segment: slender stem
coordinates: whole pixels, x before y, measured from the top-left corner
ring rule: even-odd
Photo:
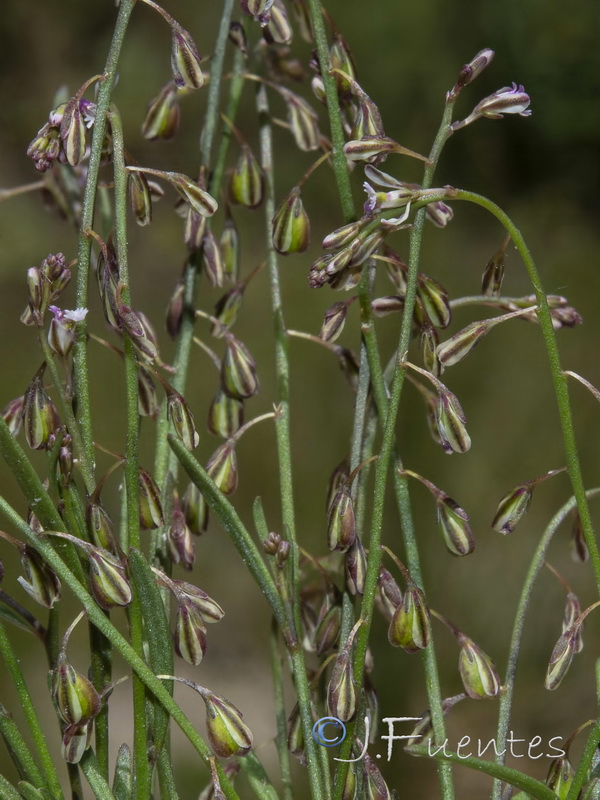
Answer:
[[[280,411],[275,423],[279,471],[283,526],[291,547],[289,568],[293,613],[296,632],[300,632],[301,628],[298,565],[298,548],[295,526],[292,475],[290,431],[288,342],[283,312],[277,254],[272,241],[271,224],[275,211],[275,197],[272,151],[272,135],[266,89],[262,84],[257,93],[257,108],[259,116],[261,153],[261,165],[265,174],[266,191],[265,208],[267,255],[271,294],[271,305],[275,329],[275,347],[277,386],[277,401]],[[324,798],[323,784],[316,744],[312,734],[311,700],[303,649],[296,641],[291,650],[293,673],[303,727],[305,750],[312,800]]]
[[[580,759],[577,769],[565,800],[576,800],[580,795],[580,791],[587,778],[588,771],[599,746],[600,746],[600,719],[593,726],[590,732],[583,752]],[[598,692],[600,695],[600,683],[598,686]]]
[[[600,554],[587,502],[578,452],[566,378],[561,367],[557,340],[547,299],[535,263],[520,231],[504,211],[494,203],[483,196],[465,190],[457,190],[455,198],[482,206],[498,219],[510,235],[521,256],[534,289],[538,308],[537,312],[548,357],[561,425],[568,473],[576,500],[586,543],[588,547],[598,589],[600,593]]]
[[[0,202],[6,200],[11,199],[16,196],[33,191],[41,190],[45,188],[46,184],[44,180],[40,180],[27,184],[9,188],[0,189]]]
[[[84,754],[81,760],[80,765],[82,771],[96,798],[99,800],[115,800],[115,797],[99,765],[93,750],[88,749]]]
[[[104,79],[100,84],[85,188],[82,207],[79,239],[76,287],[76,307],[88,307],[88,284],[90,267],[91,243],[88,232],[93,226],[97,184],[109,108],[116,77],[119,58],[128,22],[136,0],[121,0],[104,72]],[[77,337],[74,347],[74,366],[76,389],[78,401],[78,416],[87,462],[93,470],[94,458],[88,366],[87,361],[87,324],[85,320],[77,325]]]
[[[283,800],[293,800],[290,754],[287,744],[287,730],[283,684],[283,673],[278,642],[278,626],[275,616],[272,620],[270,636],[270,651],[273,680],[277,730],[276,739],[276,744],[283,787]]]
[[[22,780],[26,780],[36,786],[40,786],[45,783],[43,776],[17,726],[13,720],[11,714],[0,703],[0,735]]]
[[[135,351],[130,337],[125,334],[123,342],[126,389],[127,427],[126,458],[124,466],[127,512],[127,540],[120,543],[126,553],[132,548],[140,549],[139,495],[138,480],[138,450],[139,428],[137,367]],[[119,269],[119,280],[123,287],[122,296],[125,303],[131,304],[127,248],[127,191],[128,179],[125,161],[122,126],[119,115],[113,107],[110,116],[113,139],[115,234],[116,252]],[[148,737],[146,715],[146,693],[144,684],[134,675],[133,690],[134,722],[134,795],[137,800],[143,800],[150,795],[151,772],[147,755]],[[141,603],[135,590],[128,611],[132,645],[137,654],[143,659],[143,624]]]
[[[46,784],[54,798],[63,798],[61,787],[41,726],[21,669],[19,660],[13,650],[9,638],[1,621],[0,622],[0,652],[7,671],[11,678],[16,690],[19,700],[29,731],[37,750]]]

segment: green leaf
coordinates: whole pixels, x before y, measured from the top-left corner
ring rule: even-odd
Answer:
[[[0,774],[0,800],[22,800],[22,797],[12,784],[8,783],[10,782]]]
[[[126,744],[122,744],[119,749],[115,766],[115,770],[113,782],[113,793],[116,800],[130,800],[132,796],[133,783],[131,751]]]

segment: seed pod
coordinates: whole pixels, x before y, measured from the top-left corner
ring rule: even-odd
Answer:
[[[454,555],[459,556],[469,555],[473,551],[475,546],[472,532],[469,523],[469,516],[456,502],[446,495],[442,495],[437,499],[436,506],[437,522],[442,531],[447,549]]]
[[[359,537],[357,535],[354,541],[346,553],[345,564],[346,587],[351,595],[358,595],[362,596],[364,592],[366,573],[366,552]]]
[[[246,57],[248,53],[248,45],[246,32],[241,24],[237,21],[231,21],[228,36],[230,42]]]
[[[314,638],[317,655],[321,656],[333,648],[337,641],[340,633],[341,625],[341,609],[338,604],[334,604],[324,613],[316,628]]]
[[[288,44],[292,42],[293,38],[293,32],[290,24],[285,6],[281,0],[274,0],[273,4],[270,9],[267,25],[263,29],[263,35],[267,42],[278,44]]]
[[[445,391],[440,391],[436,405],[436,424],[442,446],[446,453],[458,452],[463,453],[468,451],[471,446],[471,440],[465,426],[466,418],[458,400],[455,395],[446,389]]]
[[[577,648],[577,625],[573,625],[564,632],[558,639],[552,652],[548,666],[544,684],[546,689],[552,691],[558,688],[569,668],[571,664]]]
[[[159,139],[168,140],[173,138],[179,125],[180,115],[180,109],[177,100],[177,87],[170,81],[164,86],[156,97],[151,100],[148,106],[141,130],[143,137],[148,140],[155,140]]]
[[[500,297],[505,269],[504,259],[507,247],[510,241],[510,235],[507,235],[499,249],[490,260],[487,265],[482,276],[482,294],[491,297]]]
[[[460,640],[459,670],[465,690],[469,697],[476,699],[495,697],[500,693],[500,680],[495,665],[486,653],[482,650],[470,639],[463,635]]]
[[[51,674],[51,693],[58,712],[63,721],[68,725],[85,724],[100,712],[101,703],[100,698],[95,688],[87,678],[76,671],[67,659],[66,650],[69,637],[75,623],[73,623],[67,631],[63,638],[56,665]]]
[[[137,224],[141,226],[146,226],[152,221],[152,202],[147,178],[142,172],[128,172],[129,197],[132,210]]]
[[[308,102],[298,95],[286,89],[281,88],[280,93],[287,105],[288,121],[297,146],[301,150],[306,152],[315,150],[320,147],[321,137],[318,126],[318,116]]]
[[[431,634],[431,627],[428,608],[425,596],[420,588],[411,582],[407,587],[402,600],[402,604],[395,610],[388,631],[388,641],[394,646],[399,646],[409,653],[414,653],[428,646]]]
[[[348,459],[345,459],[335,467],[329,479],[327,494],[326,507],[327,512],[329,513],[334,499],[342,485],[346,484],[349,474],[349,464]]]
[[[454,214],[453,209],[443,202],[439,201],[437,202],[431,203],[426,206],[426,218],[438,228],[444,228],[453,218]]]
[[[211,229],[207,227],[202,238],[202,245],[203,265],[210,282],[213,287],[222,287],[224,282],[225,275],[224,268],[219,245]]]
[[[558,800],[566,800],[570,788],[575,776],[574,770],[568,757],[564,756],[553,760],[550,765],[546,780],[546,784],[554,793]]]
[[[364,758],[364,766],[366,777],[366,788],[365,800],[392,800],[390,791],[381,773],[369,755],[367,753]]]
[[[384,611],[390,622],[396,610],[402,605],[403,596],[399,586],[389,571],[385,567],[380,566],[378,581],[380,595]]]
[[[190,452],[199,444],[199,436],[196,430],[192,413],[182,395],[170,387],[167,391],[167,414],[175,430],[178,437]]]
[[[187,488],[182,500],[182,509],[184,513],[186,522],[193,534],[199,535],[206,530],[208,523],[209,513],[207,504],[199,489],[191,482]]]
[[[84,157],[86,149],[86,127],[80,105],[81,99],[76,95],[66,104],[60,127],[60,137],[62,141],[62,152],[68,164],[74,167],[78,165]]]
[[[296,703],[293,708],[288,718],[288,729],[287,742],[288,750],[299,760],[302,765],[306,765],[306,760],[304,748],[304,739],[302,725],[302,720],[300,716],[298,703]]]
[[[421,329],[420,336],[421,352],[425,369],[438,377],[441,373],[443,368],[438,357],[436,350],[439,344],[439,338],[436,330],[431,324],[425,324]]]
[[[226,217],[220,240],[220,247],[224,273],[226,278],[232,283],[236,283],[239,277],[240,267],[240,243],[238,230],[233,219],[227,210]]]
[[[243,423],[244,419],[244,406],[242,401],[231,397],[219,389],[211,403],[208,414],[208,428],[213,433],[227,439],[233,436],[239,429]]]
[[[202,695],[206,708],[207,716],[206,721],[208,737],[212,748],[216,755],[223,758],[246,755],[251,749],[253,740],[252,733],[243,721],[241,712],[231,703],[223,697],[205,689]]]
[[[58,577],[35,550],[27,545],[22,545],[20,549],[21,563],[25,573],[25,577],[20,576],[16,579],[23,589],[38,603],[47,608],[52,608],[61,595],[61,583]]]
[[[389,153],[396,152],[397,144],[394,140],[388,137],[380,135],[362,137],[349,141],[344,146],[344,153],[349,162],[363,161],[373,164],[379,163],[385,159]]]
[[[87,504],[86,515],[88,531],[93,542],[99,547],[110,551],[114,549],[115,544],[112,527],[112,521],[103,507],[100,502],[90,499]]]
[[[21,427],[23,416],[24,396],[21,396],[8,402],[4,407],[0,413],[9,430],[14,437],[17,436]]]
[[[474,81],[489,64],[495,55],[491,49],[485,48],[478,53],[469,63],[464,65],[461,70],[454,88],[450,93],[453,97],[458,94],[462,88]]]
[[[202,617],[205,623],[215,623],[221,620],[224,615],[223,609],[206,593],[194,585],[184,581],[171,579],[171,584],[175,595],[178,600],[184,602],[197,611]]]
[[[93,726],[91,721],[81,725],[74,724],[69,726],[64,730],[61,748],[61,753],[62,757],[67,763],[74,764],[78,764],[91,743],[91,738]]]
[[[262,25],[267,23],[274,0],[241,0],[241,7],[243,12],[248,15],[251,16]]]
[[[522,517],[527,511],[531,502],[533,490],[533,485],[530,483],[524,483],[507,493],[500,501],[493,520],[491,527],[500,533],[507,534],[512,532]]]
[[[122,562],[108,551],[88,545],[86,549],[88,555],[90,590],[98,605],[106,611],[116,606],[127,606],[131,602],[132,592]]]
[[[254,209],[261,205],[264,195],[264,172],[249,146],[244,144],[241,148],[240,155],[236,165],[230,176],[229,183],[229,198],[231,203]]]
[[[155,336],[144,315],[140,312],[134,310],[122,302],[117,295],[117,300],[119,320],[124,331],[129,336],[138,356],[144,361],[151,364],[157,357],[158,353],[155,341]]]
[[[363,265],[375,252],[379,247],[383,240],[383,234],[379,231],[375,231],[375,232],[366,237],[359,237],[360,244],[353,253],[348,265],[350,267],[357,267]]]
[[[364,223],[361,220],[349,223],[333,231],[324,238],[322,244],[323,249],[330,250],[336,250],[344,246],[355,239]]]
[[[235,442],[229,440],[219,447],[211,456],[206,466],[206,470],[208,474],[213,480],[222,493],[226,495],[232,494],[236,490],[238,483],[238,478],[237,461],[235,451]]]
[[[167,534],[169,549],[172,559],[175,564],[181,564],[186,570],[191,570],[195,560],[195,547],[191,531],[186,523],[185,516],[176,503],[173,510],[171,522]]]
[[[229,396],[242,400],[252,396],[258,392],[259,388],[255,362],[247,348],[231,334],[226,334],[226,351],[222,362],[221,375],[222,387]]]
[[[568,592],[566,599],[566,603],[564,616],[562,626],[563,633],[567,631],[575,622],[581,614],[581,608],[578,597],[573,592]],[[582,634],[584,624],[580,623],[576,628],[575,639],[575,653],[581,652],[584,646]]]
[[[206,629],[203,618],[196,608],[182,598],[178,603],[176,614],[176,626],[174,634],[174,644],[175,652],[188,663],[196,666],[200,664],[206,650]]]
[[[276,211],[272,221],[272,238],[274,247],[280,254],[285,254],[304,252],[310,244],[310,222],[301,199],[301,192],[299,187],[294,187],[289,194],[282,202]]]
[[[204,217],[210,217],[215,213],[218,207],[217,201],[206,191],[186,175],[179,173],[168,172],[164,175],[188,204],[199,214]]]
[[[371,307],[374,314],[378,317],[383,317],[390,313],[396,313],[402,311],[404,308],[404,298],[397,295],[384,296],[386,297],[375,298],[371,303]]]
[[[142,416],[146,416],[155,419],[159,411],[159,405],[156,387],[149,371],[140,364],[137,371],[138,383],[138,413]]]
[[[50,398],[43,387],[43,378],[46,367],[46,362],[44,362],[32,380],[25,393],[23,401],[23,422],[26,441],[31,449],[48,449],[60,427],[60,422],[57,411]]]
[[[418,279],[417,294],[432,324],[436,327],[446,328],[450,323],[451,319],[451,311],[448,293],[438,282],[423,274],[419,274]]]
[[[190,34],[176,23],[171,25],[172,35],[171,58],[171,66],[174,82],[178,88],[197,89],[204,85],[205,79],[201,69],[201,58],[198,50]]]
[[[183,203],[185,220],[183,234],[183,240],[188,249],[192,253],[197,253],[203,246],[204,237],[207,230],[206,217],[199,214],[191,207]]]
[[[340,335],[344,327],[349,305],[348,302],[336,302],[326,311],[321,329],[318,337],[327,342],[334,342]]]
[[[220,298],[215,307],[213,316],[219,321],[219,325],[213,324],[211,328],[211,335],[216,338],[222,338],[225,334],[227,329],[231,327],[235,324],[240,309],[242,304],[245,286],[242,284],[238,284]]]
[[[155,481],[148,472],[140,468],[138,472],[138,484],[140,525],[142,529],[154,529],[164,526],[164,521],[162,506],[160,500],[160,492]]]
[[[327,535],[327,541],[329,549],[345,553],[353,543],[356,537],[356,526],[354,508],[349,486],[342,485],[338,490],[334,498],[329,511]]]
[[[327,700],[329,713],[344,722],[350,721],[356,713],[356,707],[357,695],[353,672],[353,667],[349,652],[345,647],[335,659],[327,689]]]

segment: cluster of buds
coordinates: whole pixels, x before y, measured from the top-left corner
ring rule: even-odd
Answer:
[[[21,316],[21,321],[27,325],[35,325],[39,327],[43,324],[43,318],[50,305],[58,299],[70,281],[71,277],[71,271],[67,265],[66,259],[62,253],[48,255],[42,262],[40,267],[32,267],[27,270],[27,283],[29,295],[29,301],[27,307]]]
[[[290,550],[290,543],[275,532],[270,532],[268,536],[263,542],[263,548],[264,552],[273,557],[276,565],[279,570],[283,568],[289,556]]]
[[[50,112],[48,119],[28,146],[27,154],[33,161],[36,169],[41,172],[49,170],[55,162],[77,166],[84,157],[86,150],[86,130],[93,124],[96,110],[95,104],[82,97],[83,92],[88,87],[90,82],[86,82],[76,95],[68,101],[60,104]]]

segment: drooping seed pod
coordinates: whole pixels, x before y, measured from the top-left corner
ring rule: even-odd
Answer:
[[[182,600],[195,609],[202,617],[205,623],[215,623],[220,621],[223,617],[225,613],[218,603],[212,599],[209,595],[198,587],[185,581],[170,579],[170,588],[172,588],[177,599]]]
[[[314,638],[316,651],[319,656],[323,655],[334,647],[339,637],[341,626],[341,607],[336,603],[323,613],[315,631]]]
[[[131,588],[126,575],[125,567],[119,559],[106,550],[88,545],[86,549],[89,566],[89,579],[91,592],[98,605],[106,611],[116,606],[126,607],[131,602],[132,596]]]
[[[112,526],[112,522],[108,514],[101,504],[99,500],[91,498],[89,499],[86,509],[87,526],[90,537],[97,546],[109,551],[114,550],[115,543]]]
[[[86,148],[86,126],[81,107],[81,98],[76,95],[66,104],[60,127],[60,138],[62,142],[62,148],[61,159],[63,155],[67,163],[75,168],[82,160],[85,154]]]
[[[159,405],[158,396],[155,384],[151,374],[143,365],[138,365],[137,377],[138,379],[138,413],[142,416],[146,416],[155,419],[159,411]]]
[[[194,606],[182,598],[178,603],[176,613],[176,625],[174,635],[174,644],[175,652],[188,663],[196,666],[200,664],[206,651],[206,629],[203,617]]]
[[[274,0],[269,12],[269,19],[265,27],[263,27],[263,35],[268,43],[280,44],[281,45],[290,44],[293,39],[293,31],[288,18],[287,12],[282,0]]]
[[[566,800],[567,795],[575,777],[575,772],[569,759],[566,755],[555,759],[551,762],[546,780],[546,784],[554,793],[558,800]]]
[[[300,187],[295,186],[282,202],[276,211],[272,221],[272,239],[275,250],[284,255],[303,252],[307,249],[310,243],[310,221],[302,203]]]
[[[206,465],[206,471],[223,494],[227,495],[232,494],[236,490],[238,483],[238,479],[237,460],[235,450],[235,442],[232,440],[228,440],[213,453]]]
[[[38,603],[47,608],[52,608],[61,596],[61,583],[59,578],[34,549],[27,545],[21,545],[20,550],[21,562],[25,575],[17,578],[18,582],[28,595]]]
[[[0,413],[9,430],[14,437],[17,436],[21,427],[23,416],[24,396],[20,396],[8,402],[3,408]]]
[[[574,508],[573,517],[573,522],[571,528],[571,556],[574,561],[581,563],[586,563],[589,558],[589,550],[585,538],[578,510]]]
[[[350,594],[354,596],[358,595],[362,596],[364,592],[367,562],[365,549],[359,537],[356,536],[353,543],[347,551],[345,561],[345,566],[346,586]]]
[[[446,546],[450,553],[457,556],[463,556],[472,553],[475,545],[472,532],[469,523],[469,516],[456,502],[446,495],[440,495],[436,502],[436,511],[437,521],[443,535]]]
[[[230,334],[226,334],[226,351],[222,362],[221,375],[222,385],[225,392],[232,397],[242,400],[252,396],[258,392],[259,388],[258,378],[256,374],[256,365],[250,353],[243,343]]]
[[[238,282],[240,270],[240,246],[239,233],[236,225],[229,211],[228,207],[226,207],[226,216],[219,243],[225,276],[230,282],[234,283]]]
[[[129,172],[128,176],[129,198],[134,217],[138,225],[143,226],[150,224],[152,217],[152,203],[147,177],[141,172]]]
[[[298,702],[293,707],[288,719],[288,725],[287,744],[289,752],[298,759],[302,765],[306,764],[304,744],[304,739],[302,725],[302,720],[300,715]]]
[[[445,328],[450,324],[451,318],[451,311],[448,293],[438,282],[427,276],[421,273],[418,277],[417,294],[432,324],[436,327]]]
[[[327,534],[327,543],[330,550],[336,550],[340,552],[346,552],[356,539],[356,525],[354,507],[350,491],[348,485],[342,485],[338,490],[332,502],[329,512]]]
[[[505,267],[504,261],[506,250],[510,241],[510,235],[507,235],[499,249],[490,260],[487,264],[482,277],[482,294],[494,298],[500,296],[504,277]]]
[[[249,146],[244,144],[241,149],[237,163],[230,175],[229,182],[229,198],[231,203],[253,209],[261,205],[264,195],[264,172]]]
[[[329,513],[334,499],[342,485],[346,483],[349,476],[349,464],[348,459],[344,459],[335,467],[329,478],[327,494],[326,507],[327,512]]]
[[[566,597],[566,603],[562,626],[563,633],[567,631],[575,622],[581,614],[581,606],[578,598],[573,592],[569,592]],[[583,622],[576,627],[575,640],[575,653],[580,653],[583,649],[584,645],[582,633],[583,629]]]
[[[440,391],[436,405],[436,424],[442,446],[446,453],[458,452],[463,453],[468,451],[471,446],[471,440],[466,429],[466,418],[457,397],[447,389]]]
[[[209,407],[208,418],[208,427],[211,432],[224,438],[228,439],[234,435],[242,425],[244,420],[244,405],[242,401],[228,395],[219,388]]]
[[[426,324],[421,328],[420,335],[420,344],[424,367],[435,376],[439,377],[443,370],[443,367],[439,359],[436,351],[439,344],[439,338],[436,329],[430,324]]]
[[[83,675],[76,671],[67,659],[66,650],[69,638],[74,626],[81,617],[80,615],[69,628],[64,635],[57,659],[56,665],[51,674],[51,694],[59,715],[67,725],[85,724],[96,716],[100,710],[101,704],[100,697],[91,682]]]
[[[185,515],[176,501],[172,512],[171,523],[167,532],[167,539],[170,553],[172,559],[175,564],[181,564],[186,570],[191,570],[195,560],[195,547],[191,531],[186,522]]]
[[[232,21],[230,24],[228,38],[231,43],[246,57],[248,53],[248,45],[247,36],[244,28],[240,22],[236,21]]]
[[[198,50],[190,34],[176,23],[171,25],[172,34],[171,57],[171,66],[174,83],[178,88],[199,89],[204,85],[205,79],[201,67],[201,58]]]
[[[384,612],[390,621],[399,607],[402,603],[403,596],[400,588],[390,572],[385,567],[380,566],[378,581],[380,596]]]
[[[183,279],[177,280],[177,282],[168,304],[166,318],[166,326],[168,334],[172,339],[176,339],[180,331],[183,318],[185,303],[185,285]]]
[[[186,522],[193,534],[199,535],[205,531],[208,525],[209,513],[208,507],[205,500],[197,486],[190,482],[182,499],[182,509],[184,513]]]
[[[350,764],[348,768],[342,794],[342,800],[359,800],[358,795],[358,783],[354,764]]]
[[[180,173],[168,172],[164,173],[165,177],[173,186],[189,205],[199,214],[204,217],[209,217],[213,215],[218,208],[218,203],[208,192],[187,176]]]
[[[431,625],[429,615],[429,610],[425,596],[421,589],[415,583],[410,583],[407,587],[402,600],[402,604],[395,610],[388,631],[388,641],[394,646],[399,646],[408,653],[414,653],[428,646],[431,635]]]
[[[404,307],[404,298],[398,295],[390,295],[373,299],[371,306],[373,313],[378,317],[383,317],[390,313],[395,313],[403,311]]]
[[[23,424],[26,441],[31,449],[48,449],[60,427],[60,422],[57,411],[49,396],[46,392],[43,385],[43,378],[46,367],[46,362],[44,362],[33,378],[24,395],[23,404]]]
[[[216,338],[222,338],[230,327],[234,325],[241,307],[245,288],[245,284],[238,284],[219,299],[215,306],[213,316],[219,321],[219,325],[213,324],[211,328],[211,335]]]
[[[222,287],[225,279],[225,273],[219,245],[211,229],[207,227],[202,238],[202,247],[203,265],[210,282],[213,287]]]
[[[501,500],[498,505],[491,527],[498,532],[505,534],[511,533],[529,508],[532,499],[533,487],[532,483],[524,483],[507,493]]]
[[[73,445],[71,436],[67,433],[63,437],[59,452],[57,462],[57,477],[64,488],[68,487],[71,481],[74,461],[73,458]]]
[[[356,70],[352,53],[348,44],[340,33],[336,31],[329,52],[329,57],[332,70],[338,70],[338,72],[333,72],[338,92],[342,95],[348,95],[351,90],[351,82],[356,76]]]
[[[173,82],[169,81],[160,91],[158,95],[151,100],[147,108],[141,131],[144,138],[148,140],[155,140],[159,139],[168,140],[173,138],[178,129],[180,117],[180,109],[177,100],[177,89]]]
[[[320,148],[321,137],[318,125],[318,116],[310,104],[300,96],[286,89],[281,88],[280,93],[286,103],[290,128],[297,146],[301,151],[308,152]]]
[[[356,707],[357,695],[353,672],[353,667],[349,652],[344,648],[335,660],[327,689],[327,701],[329,713],[344,722],[350,721],[356,713]]]
[[[139,509],[140,523],[141,528],[145,530],[158,528],[164,526],[164,520],[160,496],[160,492],[156,482],[146,470],[139,468],[138,473]]]
[[[190,452],[199,444],[199,436],[195,427],[193,415],[188,405],[182,395],[171,387],[167,388],[167,414],[173,426],[178,437]]]
[[[93,727],[93,722],[91,721],[84,724],[75,724],[67,726],[64,731],[61,747],[61,753],[62,757],[67,763],[74,764],[78,764],[86,751],[90,746]]]
[[[338,364],[352,391],[356,392],[358,388],[359,364],[356,354],[348,348],[336,346],[335,353],[338,359]]]
[[[343,330],[348,311],[349,303],[342,301],[333,304],[325,313],[323,323],[319,335],[322,340],[328,342],[334,342],[340,335]]]
[[[129,337],[140,359],[148,363],[153,363],[158,354],[155,335],[142,312],[136,311],[122,302],[118,294],[117,296],[118,318],[123,330]]]
[[[459,670],[466,693],[473,699],[479,699],[495,697],[500,693],[500,680],[494,663],[484,651],[480,648],[468,637],[461,635],[460,640]]]
[[[268,21],[271,8],[273,4],[274,0],[241,0],[241,7],[243,12],[248,15],[251,16],[262,25],[266,25]]]
[[[578,645],[577,633],[578,634],[577,625],[573,625],[561,634],[554,647],[550,658],[544,683],[546,689],[552,691],[557,689],[565,676],[571,664]]]
[[[206,689],[202,694],[207,714],[206,720],[208,739],[215,754],[223,758],[246,755],[251,750],[253,739],[251,731],[243,721],[242,713],[227,699]]]

